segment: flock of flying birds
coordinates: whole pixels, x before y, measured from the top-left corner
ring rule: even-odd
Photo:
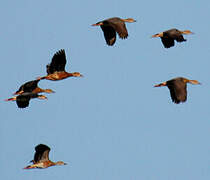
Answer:
[[[5,100],[8,101],[16,101],[18,108],[24,108],[29,106],[29,102],[31,98],[47,99],[47,97],[39,94],[43,92],[48,93],[53,93],[54,91],[50,89],[42,89],[38,87],[38,81],[45,79],[55,81],[64,79],[70,77],[83,77],[83,75],[78,72],[69,73],[65,71],[66,59],[65,51],[62,49],[55,53],[52,59],[51,63],[46,66],[47,72],[47,76],[39,77],[35,80],[27,82],[20,87],[14,94],[15,96]],[[107,19],[92,25],[93,26],[100,26],[103,32],[107,45],[113,46],[116,40],[116,34],[118,34],[121,39],[125,39],[129,36],[126,27],[125,22],[136,22],[133,18],[123,19],[116,17]],[[169,88],[172,101],[177,104],[181,102],[185,102],[187,99],[187,83],[196,84],[201,84],[196,80],[190,80],[183,77],[178,77],[173,79],[172,79],[154,86],[155,87],[167,86]],[[35,152],[34,159],[31,161],[33,164],[26,167],[23,169],[41,168],[45,168],[56,165],[63,165],[67,164],[61,161],[53,162],[49,160],[49,154],[50,148],[44,144],[40,144],[35,147]],[[175,41],[180,42],[186,41],[183,36],[183,34],[194,34],[188,30],[182,31],[175,29],[171,29],[154,35],[151,37],[160,37],[163,44],[165,48],[169,48],[175,46]]]
[[[26,84],[21,85],[19,89],[13,94],[15,95],[19,95],[5,100],[6,101],[16,101],[18,107],[21,108],[25,108],[29,106],[29,103],[30,99],[35,98],[43,99],[47,99],[47,97],[43,95],[38,94],[43,92],[48,93],[54,93],[54,91],[50,89],[42,89],[39,87],[38,86],[38,82],[43,79],[46,79],[54,81],[61,80],[70,77],[83,77],[83,75],[78,72],[76,72],[70,73],[65,71],[66,59],[65,51],[62,48],[61,50],[54,54],[51,63],[46,66],[47,71],[47,75],[42,77],[39,77],[35,80],[24,83]]]

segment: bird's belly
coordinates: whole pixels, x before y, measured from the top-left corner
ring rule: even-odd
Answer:
[[[53,81],[60,80],[64,79],[68,77],[66,73],[62,72],[59,73],[58,71],[57,73],[55,73],[48,75],[46,79],[53,80]]]
[[[38,163],[36,164],[36,168],[46,168],[46,165],[42,162],[43,163]]]

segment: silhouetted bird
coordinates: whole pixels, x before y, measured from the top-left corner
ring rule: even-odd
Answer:
[[[196,80],[190,80],[182,77],[179,77],[172,79],[168,81],[158,84],[153,87],[157,87],[166,86],[169,88],[172,101],[177,104],[179,104],[181,102],[185,102],[187,99],[187,83],[196,84],[201,84]]]
[[[171,29],[154,35],[151,37],[160,37],[163,44],[165,48],[169,48],[173,46],[174,46],[174,41],[176,40],[178,42],[182,42],[187,40],[185,39],[184,38],[182,34],[194,34],[189,30],[181,31],[177,29]]]
[[[43,99],[47,99],[47,97],[43,95],[38,95],[38,93],[33,93],[25,92],[19,95],[5,100],[6,101],[16,101],[17,106],[20,108],[25,108],[29,106],[29,103],[30,99],[35,98]]]
[[[114,17],[112,18],[111,18],[104,20],[92,25],[93,26],[100,26],[103,31],[105,39],[107,44],[111,46],[114,45],[114,44],[116,40],[116,32],[117,32],[120,38],[124,39],[128,37],[128,33],[126,27],[125,22],[135,22],[137,21],[131,18],[126,19],[122,19],[118,17]]]

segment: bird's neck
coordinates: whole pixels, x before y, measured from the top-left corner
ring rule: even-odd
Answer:
[[[121,19],[125,22],[130,22],[128,23],[134,22],[134,21],[128,18],[129,19]]]

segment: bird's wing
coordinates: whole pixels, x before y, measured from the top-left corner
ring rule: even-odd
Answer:
[[[36,90],[37,85],[39,81],[40,80],[35,80],[27,82],[20,87],[18,91],[15,92],[17,93],[21,91],[28,92],[32,92],[35,88]]]
[[[30,96],[23,95],[19,95],[18,97],[17,95],[16,102],[18,107],[20,108],[24,108],[29,106]]]
[[[47,146],[43,144],[40,144],[35,147],[35,152],[36,150],[34,157],[34,161],[32,161],[36,163],[45,161],[49,160],[49,154],[50,148]]]
[[[112,26],[104,25],[102,25],[100,26],[103,31],[105,40],[106,40],[106,43],[111,46],[115,43],[116,39],[116,32]]]
[[[171,82],[169,81],[168,80],[167,85],[170,91],[172,101],[178,104],[178,103],[183,102],[185,102],[187,99],[187,94],[186,83],[183,82],[178,80],[171,80]]]
[[[123,21],[119,21],[115,23],[113,22],[109,22],[110,26],[112,26],[118,34],[120,38],[124,39],[128,37],[128,34],[125,23]]]
[[[62,49],[61,50],[55,53],[52,59],[51,63],[46,66],[47,70],[47,74],[51,74],[57,71],[65,71],[66,59],[65,51],[66,50]]]
[[[177,42],[181,42],[186,41],[186,38],[185,40],[182,34],[181,34],[177,36],[176,35],[175,39]]]
[[[173,46],[174,46],[174,39],[167,36],[165,37],[161,37],[161,40],[165,48],[169,48]]]

